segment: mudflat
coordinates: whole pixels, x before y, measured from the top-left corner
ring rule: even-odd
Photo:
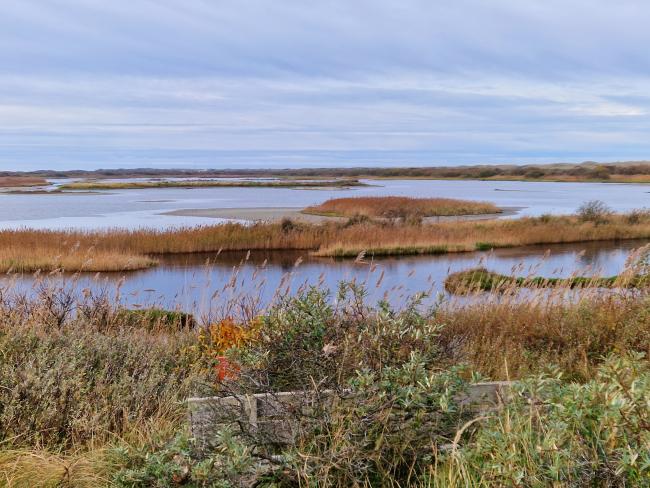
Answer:
[[[273,208],[261,208],[225,208],[203,209],[181,209],[163,213],[162,215],[184,216],[191,217],[200,217],[254,221],[277,221],[287,218],[312,223],[317,223],[331,221],[346,221],[346,218],[313,215],[303,214],[300,208],[281,207]]]

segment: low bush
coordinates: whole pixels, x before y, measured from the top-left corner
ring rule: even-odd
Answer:
[[[302,486],[327,487],[370,486],[431,488],[435,487],[574,486],[647,486],[650,477],[650,368],[646,358],[640,355],[610,356],[598,369],[593,379],[583,383],[565,381],[559,371],[549,375],[533,375],[513,384],[509,401],[499,409],[481,412],[470,411],[459,401],[468,384],[461,371],[431,369],[415,354],[399,366],[388,366],[378,371],[361,370],[349,381],[347,393],[354,400],[320,405],[298,434],[294,445],[281,448],[276,455],[268,455],[244,438],[237,438],[227,429],[215,434],[216,448],[198,459],[190,444],[182,438],[162,444],[149,444],[137,450],[122,449],[122,468],[113,474],[118,486],[140,487],[153,486],[260,486],[286,488]]]
[[[479,427],[464,439],[463,446],[447,455],[422,484],[428,486],[439,486],[449,480],[455,480],[450,486],[633,486],[650,487],[650,369],[646,358],[637,355],[623,357],[610,357],[598,370],[595,378],[583,384],[563,382],[559,371],[555,377],[537,377],[521,382],[518,387],[518,395],[501,411],[482,419]]]
[[[348,380],[361,368],[379,369],[388,366],[397,366],[408,360],[411,354],[418,353],[429,365],[438,358],[437,339],[437,326],[430,321],[428,315],[418,310],[420,302],[416,299],[401,311],[395,311],[386,303],[381,303],[378,308],[369,307],[365,299],[365,291],[351,283],[342,283],[337,296],[336,307],[332,304],[328,292],[312,288],[302,294],[284,299],[263,317],[258,339],[246,347],[235,351],[235,359],[241,363],[243,371],[242,377],[254,384],[238,385],[237,391],[288,391],[316,384],[324,388],[343,388]]]
[[[633,225],[637,225],[642,222],[650,220],[650,210],[646,209],[636,209],[629,212],[625,217],[628,224]]]
[[[599,200],[594,200],[583,203],[577,211],[578,218],[584,222],[592,222],[598,224],[605,223],[613,213],[611,209],[603,202]]]
[[[146,312],[130,314],[128,322],[122,319],[123,311],[105,310],[102,300],[92,301],[87,297],[76,303],[63,289],[48,294],[43,292],[38,302],[22,296],[15,302],[0,294],[0,350],[2,354],[0,365],[0,440],[11,439],[16,446],[32,445],[69,447],[122,434],[141,422],[160,417],[173,417],[181,421],[185,414],[181,401],[195,391],[210,392],[207,386],[213,382],[212,365],[195,353],[196,333],[188,330],[153,328]],[[142,319],[142,325],[133,324],[137,317]],[[162,316],[159,311],[152,311],[159,320]]]

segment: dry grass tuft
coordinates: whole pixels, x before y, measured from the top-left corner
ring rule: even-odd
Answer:
[[[110,473],[115,469],[112,465],[105,449],[95,449],[77,453],[65,454],[58,454],[38,449],[15,449],[11,450],[0,450],[0,485],[15,488],[51,488],[65,486],[84,488],[91,488],[110,485]]]
[[[650,322],[648,318],[650,304],[646,295],[589,293],[575,303],[562,303],[560,291],[554,297],[522,299],[515,294],[507,295],[496,301],[479,302],[466,305],[459,304],[443,307],[437,312],[436,320],[445,326],[441,329],[441,343],[450,363],[464,362],[488,377],[496,379],[513,379],[536,373],[550,365],[558,367],[569,378],[591,378],[597,366],[607,354],[635,351],[650,354]]]

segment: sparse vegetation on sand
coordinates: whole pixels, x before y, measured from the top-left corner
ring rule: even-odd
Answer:
[[[405,220],[436,216],[456,216],[490,214],[497,214],[502,211],[493,203],[441,198],[415,198],[391,196],[384,197],[359,197],[330,199],[321,204],[303,209],[304,213],[317,215],[343,217],[351,217],[360,216],[372,218],[397,219]]]
[[[31,271],[39,268],[45,270],[63,268],[68,271],[111,271],[142,268],[154,265],[156,255],[184,253],[261,250],[303,250],[319,256],[356,258],[361,253],[371,256],[454,253],[529,245],[650,238],[650,215],[646,212],[634,212],[627,214],[608,214],[591,221],[583,216],[554,216],[501,220],[431,223],[382,221],[378,222],[354,219],[344,223],[307,224],[286,220],[278,223],[230,224],[161,231],[151,230],[65,231],[28,230],[0,230],[0,270]]]
[[[360,181],[353,179],[318,180],[308,181],[296,181],[288,179],[278,180],[260,180],[256,181],[242,180],[222,180],[195,179],[191,180],[165,180],[143,181],[104,182],[100,180],[75,182],[62,185],[58,188],[65,190],[114,190],[160,188],[195,188],[212,187],[235,188],[259,187],[268,188],[342,188],[360,186],[365,186]]]
[[[508,298],[465,305],[453,302],[426,309],[417,299],[402,309],[365,303],[363,288],[343,282],[336,296],[314,288],[283,298],[267,311],[252,314],[249,302],[241,302],[242,315],[218,317],[193,327],[151,327],[151,317],[180,317],[166,312],[123,313],[107,294],[75,294],[71,289],[40,287],[37,296],[0,293],[0,478],[7,487],[41,487],[263,486],[280,488],[303,486],[469,487],[538,486],[646,486],[650,475],[650,366],[650,307],[647,294],[595,295],[573,303],[550,299],[524,302]],[[188,431],[185,398],[197,395],[270,392],[300,388],[314,393],[309,415],[301,419],[294,443],[270,445],[253,432],[224,427],[214,432],[214,447],[200,452]],[[480,414],[465,407],[459,399],[469,383],[484,378],[515,380],[510,401],[501,408]],[[332,402],[322,391],[354,396],[354,402]]]

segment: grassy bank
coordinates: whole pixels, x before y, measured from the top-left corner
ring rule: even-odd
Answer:
[[[646,238],[650,237],[650,220],[646,215],[638,221],[625,215],[612,215],[606,222],[598,223],[584,221],[578,217],[555,217],[525,218],[509,220],[496,220],[477,222],[454,222],[423,225],[407,225],[399,227],[385,227],[353,226],[325,241],[313,253],[318,256],[345,257],[354,257],[363,252],[367,255],[383,256],[398,255],[442,254],[541,244],[550,244],[584,242],[591,241]]]
[[[285,221],[278,223],[257,223],[253,225],[230,224],[163,231],[148,230],[68,231],[15,230],[0,231],[0,271],[15,270],[51,269],[62,266],[68,271],[133,269],[153,265],[156,255],[182,253],[261,250],[302,250],[321,256],[356,258],[362,252],[370,256],[454,253],[516,246],[650,238],[650,215],[646,212],[634,212],[630,214],[598,216],[586,219],[582,216],[550,216],[504,220],[452,222],[430,224],[360,221],[353,219],[346,223],[307,224]]]
[[[489,214],[496,214],[502,212],[497,206],[491,203],[452,199],[436,198],[414,198],[390,196],[388,197],[364,197],[331,199],[319,205],[308,207],[302,211],[308,214],[339,217],[350,217],[362,216],[371,218],[402,219],[415,219],[436,216],[455,216]]]
[[[397,310],[365,303],[362,289],[344,283],[335,297],[315,288],[286,298],[260,315],[251,318],[215,317],[211,323],[193,326],[179,315],[161,312],[126,314],[106,296],[88,294],[72,298],[68,289],[43,288],[36,298],[0,293],[0,377],[0,484],[15,487],[76,486],[150,487],[155,486],[345,486],[488,487],[519,486],[643,486],[650,475],[650,369],[647,356],[650,351],[650,303],[647,295],[594,296],[576,303],[539,300],[529,304],[511,300],[463,305],[451,302],[429,310],[414,304]],[[265,447],[260,438],[225,430],[215,433],[216,447],[200,456],[187,432],[184,397],[195,395],[283,391],[288,389],[333,390],[355,395],[355,403],[314,403],[311,417],[304,419],[294,446]],[[465,409],[456,397],[478,376],[518,381],[513,399],[505,408],[481,415]]]
[[[58,270],[93,272],[104,272],[131,271],[145,269],[157,265],[157,259],[148,256],[116,250],[98,250],[91,245],[84,247],[59,243],[45,244],[40,244],[28,249],[17,247],[13,244],[0,248],[0,273],[30,273],[38,271],[47,272]]]
[[[574,276],[566,278],[546,277],[539,276],[519,277],[506,275],[489,271],[484,268],[477,268],[450,274],[445,281],[445,289],[451,293],[458,294],[470,294],[477,291],[486,291],[505,292],[521,288],[531,288],[535,289],[558,288],[568,289],[583,288],[640,288],[650,286],[650,277],[637,275],[602,277],[594,277]]]
[[[60,186],[60,190],[113,190],[136,189],[165,188],[202,188],[206,187],[243,188],[345,188],[365,185],[356,179],[337,179],[335,180],[295,181],[290,180],[268,181],[256,181],[234,180],[228,181],[216,180],[152,181],[131,181],[119,182],[85,181],[65,184]]]

